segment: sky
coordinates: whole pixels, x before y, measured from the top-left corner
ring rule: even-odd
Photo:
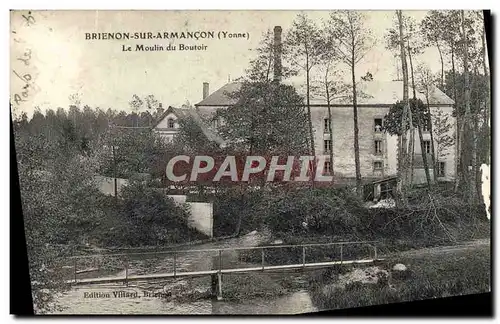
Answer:
[[[130,110],[129,103],[134,93],[142,97],[152,94],[166,107],[171,106],[178,107],[189,101],[192,105],[202,100],[202,83],[209,82],[211,93],[232,79],[242,76],[250,60],[256,55],[254,51],[265,31],[279,25],[286,33],[300,11],[103,11],[35,11],[31,12],[11,11],[11,97],[14,98],[14,112],[26,111],[30,116],[37,106],[43,111],[48,108],[69,107],[71,95],[78,94],[81,104],[104,109]],[[396,61],[391,52],[385,49],[384,33],[393,25],[394,11],[366,11],[366,27],[371,29],[376,42],[355,71],[361,76],[370,70],[375,80],[393,80],[396,76]],[[179,32],[184,31],[215,31],[215,39],[137,40],[86,40],[85,33],[152,32]],[[137,44],[152,45],[157,44],[166,46],[170,42],[175,45],[207,45],[206,51],[123,51],[121,47],[131,45],[134,49]],[[424,62],[434,71],[441,69],[437,51],[432,48],[417,58],[416,62]],[[218,31],[248,34],[248,38],[217,39]],[[328,17],[328,11],[304,11],[319,24]],[[411,16],[418,22],[425,16],[426,11],[405,11],[404,14]],[[30,78],[28,89],[23,79]]]

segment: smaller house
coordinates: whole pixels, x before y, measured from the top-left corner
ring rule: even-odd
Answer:
[[[200,128],[208,139],[222,145],[224,144],[224,140],[200,117],[196,108],[176,108],[169,106],[167,110],[164,112],[155,125],[153,125],[153,130],[168,142],[172,142],[179,131],[179,120],[183,118],[192,118]]]

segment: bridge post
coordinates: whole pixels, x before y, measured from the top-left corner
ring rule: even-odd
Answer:
[[[174,278],[176,278],[176,260],[177,256],[176,252],[174,252],[173,257],[173,268]]]
[[[77,259],[75,256],[74,261],[74,281],[76,284],[77,280]]]
[[[221,300],[222,298],[222,265],[223,267],[222,258],[222,250],[218,250],[218,256],[213,256],[212,259],[212,268],[213,270],[217,270],[217,272],[211,274],[211,294],[213,299]]]
[[[125,284],[127,288],[128,286],[128,259],[125,259]]]
[[[377,248],[378,247],[374,246],[374,260],[375,260],[379,259],[377,257]]]
[[[219,273],[222,269],[222,250],[219,250]]]
[[[261,250],[262,269],[262,271],[264,271],[265,257],[265,252],[263,247]]]
[[[218,275],[214,273],[212,274],[211,275],[211,294],[213,299],[215,299],[217,297],[218,283]]]
[[[306,251],[306,246],[302,246],[302,259],[303,267],[305,267],[306,254],[305,249]]]
[[[340,261],[342,265],[343,262],[343,246],[344,245],[340,244]]]
[[[220,270],[217,277],[218,281],[217,298],[219,301],[223,299],[222,296],[222,274]]]
[[[219,269],[217,277],[218,285],[217,296],[217,300],[222,300],[222,260],[222,250],[219,250]]]

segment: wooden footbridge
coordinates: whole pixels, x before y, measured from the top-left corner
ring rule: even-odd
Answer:
[[[316,243],[295,245],[276,245],[249,247],[220,248],[196,250],[184,250],[145,252],[83,256],[72,256],[74,263],[74,278],[66,281],[70,285],[86,285],[112,283],[123,283],[127,286],[130,281],[142,281],[162,279],[187,277],[191,278],[203,276],[212,276],[212,292],[217,295],[218,299],[222,298],[222,274],[274,271],[280,271],[325,268],[339,265],[356,264],[367,264],[382,260],[378,258],[376,241],[361,241],[355,242]],[[83,271],[77,269],[77,259],[96,257],[104,258],[109,257],[129,257],[145,254],[157,256],[173,256],[173,270],[169,272],[146,274],[129,275],[129,266],[127,261],[124,262],[124,275],[92,278],[76,278]],[[249,266],[232,268],[223,266],[223,252],[240,253],[246,251],[260,251],[260,261],[258,266]],[[285,248],[301,249],[301,263],[271,265],[266,263],[266,251],[273,249],[287,249]],[[212,269],[196,271],[180,271],[179,267],[178,256],[190,253],[198,253],[203,258],[213,258]],[[362,259],[354,259],[344,258],[345,248],[355,246],[366,247],[369,257]],[[314,248],[319,248],[330,256],[333,251],[336,259],[320,262],[316,262],[308,259],[308,253]]]

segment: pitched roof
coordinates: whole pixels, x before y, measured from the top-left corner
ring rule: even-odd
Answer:
[[[223,105],[221,106],[231,105],[237,102],[234,98],[230,98],[230,94],[237,91],[241,88],[242,82],[232,82],[228,83],[216,91],[214,92],[194,106],[218,106]]]
[[[155,129],[170,113],[174,114],[178,118],[182,118],[191,117],[200,128],[206,137],[211,141],[213,141],[220,145],[226,142],[213,130],[206,124],[194,108],[176,108],[169,106],[167,109],[153,126]]]
[[[359,84],[357,88],[358,92],[358,104],[363,105],[392,105],[397,101],[403,99],[403,81],[366,81]],[[194,106],[229,106],[236,103],[236,99],[229,95],[240,89],[242,84],[241,82],[233,82],[225,85]],[[431,105],[453,105],[454,101],[444,93],[433,85],[431,88],[429,101]],[[314,106],[327,106],[326,99],[320,96],[311,95],[310,104]],[[333,100],[332,105],[339,106],[351,106],[350,98],[341,98]],[[287,82],[296,88],[299,94],[305,93],[303,84]],[[426,99],[424,93],[417,91],[417,98],[422,100],[425,104]],[[409,96],[412,98],[413,88],[409,85]]]

